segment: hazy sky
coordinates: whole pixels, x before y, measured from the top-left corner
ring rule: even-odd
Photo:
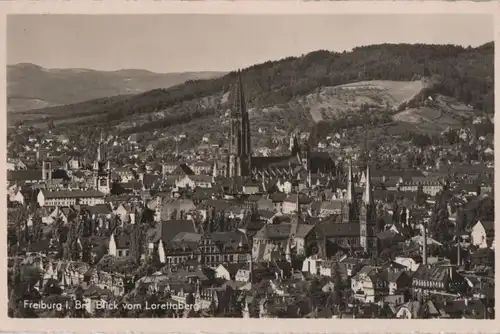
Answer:
[[[385,43],[422,43],[455,44],[476,46],[494,40],[492,16],[478,15],[320,15],[164,15],[25,15],[9,16],[7,23],[7,60],[9,64],[25,62],[33,63],[49,68],[68,68],[72,67],[111,70],[126,68],[146,69],[157,72],[169,72],[215,70],[227,71],[263,62],[301,54],[320,49],[336,51],[348,50],[356,46]]]

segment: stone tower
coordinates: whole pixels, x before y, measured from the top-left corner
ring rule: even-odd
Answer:
[[[229,146],[228,177],[242,176],[246,176],[250,175],[251,165],[251,139],[249,119],[243,88],[241,75],[241,71],[238,71],[238,82],[234,91],[233,101],[233,106],[230,113],[230,123]]]

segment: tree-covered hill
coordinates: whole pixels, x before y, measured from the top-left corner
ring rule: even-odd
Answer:
[[[341,85],[357,81],[380,80],[410,81],[428,77],[434,78],[432,88],[433,92],[453,97],[462,102],[473,106],[477,110],[493,114],[494,86],[494,75],[493,71],[494,47],[492,42],[476,48],[466,48],[452,45],[392,44],[373,45],[355,48],[350,52],[335,53],[323,50],[312,52],[306,55],[258,64],[242,70],[246,96],[250,108],[262,108],[286,104],[293,99],[313,92],[320,87]],[[193,118],[210,117],[227,109],[231,100],[223,97],[229,91],[236,79],[236,72],[232,72],[222,77],[206,80],[191,81],[165,89],[156,89],[144,93],[108,100],[100,106],[102,102],[90,101],[77,104],[39,110],[40,114],[50,115],[47,120],[54,118],[61,120],[84,116],[78,123],[91,127],[109,127],[133,120],[141,120],[125,131],[129,132],[144,131],[190,122]],[[151,119],[151,114],[163,113],[160,118]]]

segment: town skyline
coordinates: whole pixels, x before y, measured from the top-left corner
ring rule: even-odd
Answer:
[[[21,15],[9,16],[7,22],[7,64],[31,63],[49,69],[75,68],[102,71],[114,71],[128,69],[137,69],[160,73],[174,73],[196,71],[216,71],[227,72],[265,62],[298,56],[319,50],[338,52],[348,51],[360,46],[389,43],[428,44],[449,44],[475,47],[493,41],[493,20],[485,15],[471,14],[422,15],[418,14],[383,15],[191,15],[180,15],[64,15]],[[331,34],[341,29],[349,30],[349,34]],[[474,24],[463,25],[464,15]],[[199,30],[199,26],[211,28]],[[366,34],[367,29],[371,29],[370,34]],[[180,25],[184,30],[177,30]]]

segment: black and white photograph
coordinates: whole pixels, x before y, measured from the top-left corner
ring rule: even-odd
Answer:
[[[488,13],[268,14],[139,14],[128,15],[10,14],[6,17],[7,181],[7,248],[6,299],[9,318],[163,318],[394,319],[495,319],[494,154],[494,16]]]

